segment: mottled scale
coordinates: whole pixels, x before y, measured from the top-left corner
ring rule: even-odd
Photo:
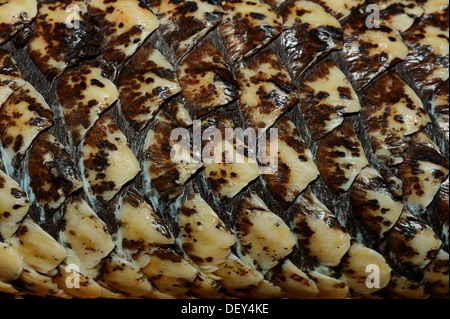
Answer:
[[[351,237],[339,223],[336,217],[331,212],[317,197],[311,190],[307,190],[301,196],[298,202],[294,205],[291,223],[292,232],[296,237],[298,241],[298,246],[308,255],[320,264],[331,267],[339,265],[341,259],[350,247],[351,243]]]
[[[223,7],[226,11],[223,20],[219,26],[220,33],[229,56],[235,63],[254,54],[274,39],[282,31],[283,25],[283,19],[277,12],[273,10],[269,4],[264,3],[259,0],[244,1],[240,0],[229,0],[224,3]]]
[[[159,22],[157,18],[147,6],[141,5],[140,1],[136,0],[106,1],[104,0],[91,0],[88,7],[90,14],[90,21],[99,28],[101,35],[100,43],[94,43],[101,48],[101,55],[104,60],[109,62],[122,63],[135,53],[149,35],[155,31],[159,26]]]
[[[28,212],[30,204],[24,191],[20,187],[18,183],[1,170],[0,171],[0,238],[7,239],[11,237],[16,232],[19,227],[21,222]]]
[[[239,98],[239,108],[249,127],[259,129],[258,133],[261,133],[273,125],[277,119],[294,106],[298,99],[295,89],[288,72],[273,51],[265,51],[257,55],[251,61],[239,64],[235,71],[237,81],[241,90]]]
[[[344,44],[343,49],[340,54],[344,70],[349,77],[354,88],[358,90],[367,84],[378,75],[394,64],[405,59],[409,52],[408,48],[403,41],[398,31],[385,20],[381,19],[378,22],[378,28],[370,27],[366,22],[369,13],[356,13],[344,22],[342,26],[344,31]]]
[[[330,13],[338,19],[343,20],[359,7],[363,5],[367,0],[342,0],[338,1],[332,0],[311,0],[314,2],[319,4],[324,7],[325,10]]]
[[[60,242],[65,246],[68,253],[67,263],[77,265],[81,274],[87,276],[91,276],[96,273],[95,269],[102,261],[107,256],[111,253],[115,246],[110,233],[105,224],[92,209],[87,202],[80,198],[76,197],[72,197],[65,203],[62,211],[63,223],[64,226],[58,236]]]
[[[150,263],[142,269],[142,272],[159,291],[161,293],[166,295],[166,298],[186,298],[186,294],[190,289],[196,279],[198,271],[190,263],[171,248],[159,248],[150,255]]]
[[[136,130],[141,130],[152,120],[163,102],[170,97],[180,92],[181,88],[178,82],[177,75],[173,68],[163,55],[156,49],[152,46],[144,44],[130,60],[126,67],[121,73],[118,82],[118,86],[120,94],[121,108],[124,115]]]
[[[444,134],[444,137],[449,141],[449,81],[447,80],[434,94],[430,103],[430,110],[436,120],[438,125]]]
[[[219,282],[226,290],[230,294],[235,297],[244,297],[261,284],[264,278],[262,274],[251,267],[242,262],[237,256],[232,253],[228,257],[213,274],[219,277]]]
[[[233,101],[238,97],[239,87],[234,78],[223,56],[216,46],[210,41],[206,41],[194,48],[183,60],[178,69],[177,73],[179,82],[182,88],[181,96],[185,101],[191,117],[195,119],[202,117],[217,108]]]
[[[198,298],[209,299],[221,299],[227,296],[226,295],[224,288],[220,285],[218,281],[212,278],[204,273],[200,271],[199,272],[194,282],[190,288],[190,293],[194,296]]]
[[[326,299],[346,299],[350,296],[350,292],[349,285],[341,278],[335,278],[329,275],[326,271],[322,271],[319,267],[319,269],[309,272],[309,276],[316,284],[319,291],[315,298]]]
[[[30,24],[37,14],[37,0],[9,0],[1,3],[0,18],[0,45],[12,38],[15,34],[25,26]]]
[[[449,35],[448,18],[446,26],[435,25],[431,22],[422,20],[415,24],[402,35],[403,39],[409,50],[409,53],[402,66],[406,75],[414,85],[418,93],[424,100],[443,83],[449,78],[449,44]]]
[[[59,288],[75,298],[86,299],[95,299],[99,298],[116,299],[124,299],[125,297],[122,293],[114,292],[109,289],[95,280],[90,276],[86,275],[81,272],[76,272],[67,264],[64,262],[58,267],[59,273],[53,277],[54,282],[58,285]],[[79,287],[75,286],[71,286],[66,284],[68,281],[72,280],[74,274],[76,274],[80,284]]]
[[[184,185],[193,174],[203,166],[201,162],[194,159],[190,144],[190,135],[188,131],[182,130],[176,120],[168,113],[163,109],[155,119],[145,139],[144,151],[143,174],[144,180],[148,188],[145,192],[150,193],[151,187],[157,192],[153,196],[169,202],[173,200],[182,193]],[[183,149],[190,151],[183,155]],[[153,194],[146,194],[151,196]]]
[[[235,243],[235,237],[227,228],[217,214],[200,195],[191,189],[185,196],[179,209],[177,221],[180,229],[180,239],[184,249],[193,261],[205,272],[214,272],[220,264],[224,262],[231,253],[231,248]]]
[[[378,171],[372,167],[365,167],[360,173],[353,184],[351,190],[351,202],[353,214],[353,218],[359,220],[369,232],[380,238],[384,237],[387,232],[393,227],[400,216],[403,209],[403,203],[394,197],[387,188],[386,183]]]
[[[342,49],[343,43],[343,31],[341,25],[335,17],[325,11],[323,7],[313,2],[309,1],[300,0],[298,1],[289,1],[283,8],[284,30],[281,35],[282,41],[283,53],[290,67],[291,73],[295,81],[300,77],[305,70],[330,51]]]
[[[365,295],[368,295],[387,286],[391,278],[391,269],[386,260],[380,253],[359,243],[353,243],[352,245],[343,258],[339,267],[342,272],[346,282],[354,293]],[[373,287],[369,287],[366,283],[368,265],[377,270],[378,278],[377,286]]]
[[[22,290],[22,294],[27,294],[27,295],[46,298],[71,299],[71,296],[61,289],[59,287],[53,280],[52,276],[42,274],[37,271],[29,266],[25,266],[19,280],[21,285],[23,286]]]
[[[140,171],[139,163],[132,151],[125,136],[120,130],[109,115],[105,113],[88,133],[82,145],[81,152],[81,173],[85,186],[85,190],[88,186],[93,194],[100,203],[105,204],[109,202],[120,190],[124,185],[135,177]]]
[[[83,39],[86,34],[86,23],[87,7],[84,0],[58,0],[38,4],[38,13],[35,20],[35,26],[28,44],[28,51],[29,55],[33,61],[46,76],[51,80],[61,75],[65,69],[69,66],[71,60],[79,51]]]
[[[339,68],[331,59],[326,59],[312,67],[302,79],[299,90],[299,108],[304,116],[304,120],[313,141],[317,140],[329,133],[335,128],[342,124],[345,114],[359,112],[361,108],[359,98],[343,72]]]
[[[391,71],[382,75],[375,80],[364,90],[364,94],[361,100],[362,108],[362,115],[372,147],[372,149],[378,158],[389,164],[397,164],[403,161],[402,153],[408,146],[408,136],[423,129],[431,121],[423,107],[423,103],[411,87],[409,87],[395,71]]]
[[[243,256],[241,260],[248,256],[257,269],[264,274],[277,265],[280,261],[291,253],[295,245],[295,241],[291,233],[289,228],[282,219],[269,210],[269,209],[262,199],[254,193],[247,193],[240,201],[235,211],[236,225],[236,236],[239,241]]]
[[[77,170],[77,168],[72,158],[60,142],[50,132],[42,132],[36,139],[31,148],[28,160],[28,170],[30,185],[36,200],[44,210],[46,212],[53,212],[61,206],[69,195],[83,187],[83,184]]]
[[[116,218],[119,225],[120,239],[122,246],[130,250],[135,251],[144,250],[159,246],[174,244],[175,240],[169,228],[159,216],[155,213],[153,209],[144,199],[135,188],[129,188],[121,200],[119,206],[116,211]]]
[[[63,116],[72,137],[72,141],[76,145],[80,144],[89,130],[96,122],[102,113],[112,105],[117,99],[119,95],[118,91],[113,82],[107,78],[103,71],[103,66],[100,62],[94,61],[89,61],[81,64],[74,68],[69,69],[59,78],[57,89],[57,94],[61,107]]]
[[[428,265],[424,271],[424,279],[430,284],[432,293],[435,297],[440,298],[448,298],[449,294],[449,255],[446,251],[440,250],[437,255],[435,259]]]
[[[225,111],[219,111],[201,121],[204,132],[202,137],[203,141],[202,158],[204,165],[203,173],[207,183],[217,198],[221,200],[231,199],[245,188],[260,175],[260,169],[257,162],[257,151],[255,145],[247,145],[245,142],[245,132],[239,129],[235,130],[235,126],[229,113]],[[249,140],[252,140],[251,134]]]
[[[0,110],[0,138],[3,149],[3,159],[10,174],[12,169],[11,163],[16,168],[26,151],[30,146],[35,138],[40,132],[53,125],[53,112],[39,92],[30,84],[27,83],[14,92],[4,104]]]
[[[9,97],[14,91],[23,86],[26,82],[22,77],[20,71],[17,66],[17,64],[8,53],[7,51],[0,50],[0,109],[3,104]]]
[[[102,274],[105,282],[113,290],[122,292],[129,298],[145,297],[149,298],[154,297],[153,288],[150,282],[141,271],[141,270],[133,259],[125,257],[117,253],[112,253],[104,262]]]
[[[270,280],[276,285],[282,288],[288,298],[303,299],[307,299],[316,297],[319,293],[319,289],[315,281],[306,273],[293,264],[291,260],[287,259],[281,263],[271,272],[270,276]]]
[[[445,0],[416,0],[417,4],[421,6],[424,12],[422,19],[428,21],[437,26],[441,26],[448,29],[449,25],[448,10],[449,12],[449,3]]]
[[[285,117],[275,127],[278,133],[278,139],[275,141],[269,136],[262,142],[260,154],[260,161],[264,163],[276,163],[273,168],[269,165],[267,173],[261,176],[265,186],[272,196],[282,207],[287,208],[295,201],[300,193],[313,181],[319,176],[319,171],[313,159],[313,155],[311,151],[306,145],[292,121]],[[271,153],[271,148],[275,142],[278,149],[276,153]],[[273,156],[273,160],[269,159]]]
[[[335,129],[321,140],[316,153],[316,161],[321,177],[330,188],[335,191],[347,191],[350,187],[362,168],[368,165],[368,161],[364,153],[363,147],[356,133],[354,128],[349,120],[345,120],[342,125]]]
[[[216,1],[198,0],[167,1],[163,0],[151,0],[149,5],[160,21],[161,26],[159,30],[171,49],[170,52],[173,62],[176,63],[187,53],[213,28],[221,21],[224,11],[221,6],[217,5]]]
[[[437,237],[433,230],[427,225],[416,219],[412,214],[405,210],[390,233],[386,243],[389,251],[389,258],[410,270],[424,269],[437,255],[442,243]]]
[[[412,136],[411,144],[405,153],[405,161],[398,167],[398,175],[403,182],[403,188],[404,190],[403,197],[411,212],[417,214],[421,214],[430,204],[438,191],[441,184],[445,179],[449,172],[449,166],[448,162],[441,153],[437,147],[427,134],[423,132],[418,132]]]
[[[381,0],[376,3],[378,4],[380,11],[380,16],[384,19],[388,21],[393,27],[401,33],[407,30],[414,24],[415,20],[419,18],[423,15],[424,11],[422,7],[417,3],[413,0]]]
[[[395,272],[393,272],[388,286],[383,290],[389,298],[396,299],[428,299],[430,296],[429,290],[424,283],[409,279]]]
[[[15,250],[19,253],[26,265],[36,271],[44,275],[56,274],[55,270],[60,263],[66,258],[67,253],[63,246],[58,243],[55,239],[46,232],[29,217],[26,217],[20,226],[15,235],[11,240]]]

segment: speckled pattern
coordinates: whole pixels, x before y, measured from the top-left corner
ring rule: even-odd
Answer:
[[[249,298],[260,299],[410,299],[449,298],[449,101],[448,0],[9,0],[0,2],[0,298],[207,299]],[[379,286],[366,285],[369,267],[378,267]],[[373,4],[380,8],[380,21],[372,20]],[[173,161],[174,151],[184,151],[180,161]],[[272,142],[279,146],[274,154],[269,151]],[[252,136],[259,137],[257,148],[253,148]],[[79,287],[72,285],[74,276],[79,280]],[[222,160],[212,163],[207,156]],[[277,167],[268,165],[276,158]],[[226,136],[233,129],[236,137]]]

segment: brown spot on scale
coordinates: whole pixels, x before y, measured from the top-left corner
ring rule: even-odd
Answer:
[[[419,95],[423,100],[427,100],[434,91],[449,78],[446,72],[449,65],[449,56],[448,43],[449,39],[448,32],[443,28],[438,25],[434,25],[428,20],[424,19],[416,23],[402,35],[404,42],[408,47],[410,52],[405,61],[402,65],[402,69],[414,84],[415,88]]]
[[[140,170],[138,161],[132,152],[125,136],[116,125],[109,115],[105,114],[97,122],[88,133],[82,146],[82,162],[85,182],[88,182],[95,195],[100,202],[105,203],[109,202],[124,185],[136,176]],[[105,178],[98,180],[96,177],[98,172],[105,173]]]
[[[344,35],[344,44],[341,56],[344,68],[346,73],[349,77],[354,88],[359,90],[374,78],[392,65],[405,59],[408,54],[408,48],[403,42],[399,33],[385,20],[379,20],[379,28],[371,28],[365,23],[367,18],[368,13],[355,13],[343,23]],[[389,39],[390,37],[396,39],[396,42]]]
[[[403,182],[403,195],[406,202],[413,213],[419,213],[423,211],[430,205],[439,189],[439,185],[444,181],[449,172],[449,164],[437,147],[426,133],[419,132],[412,135],[410,145],[404,154],[404,162],[399,165],[398,170],[398,176]]]
[[[60,206],[71,193],[82,187],[82,183],[78,174],[75,164],[72,159],[57,139],[48,132],[42,132],[36,139],[31,148],[28,165],[28,171],[30,178],[30,185],[33,190],[33,193],[36,199],[45,210],[52,212]]]
[[[19,1],[15,0],[13,1],[8,1],[0,3],[1,9],[4,13],[0,17],[0,45],[11,39],[16,33],[24,28],[24,26],[28,26],[32,21],[35,17],[37,13],[37,0]]]
[[[239,64],[235,71],[237,81],[241,89],[241,93],[239,97],[240,102],[239,106],[243,116],[248,123],[250,127],[265,130],[272,126],[279,117],[295,105],[298,99],[295,89],[288,72],[279,59],[275,52],[268,50],[257,55],[250,61]]]
[[[324,137],[320,142],[316,155],[316,160],[321,177],[329,187],[335,191],[347,191],[362,168],[366,166],[368,162],[364,154],[362,146],[350,121],[344,120],[343,124]],[[341,156],[342,152],[346,156]],[[352,164],[350,167],[348,164]]]
[[[222,23],[220,24],[219,29],[229,55],[234,62],[239,61],[254,54],[271,41],[282,31],[282,17],[268,5],[258,0],[245,1],[237,0],[231,0],[224,3],[223,7],[227,12]],[[254,14],[244,15],[248,11]]]
[[[309,132],[314,141],[319,139],[327,134],[342,123],[345,114],[357,112],[361,109],[358,97],[344,74],[335,63],[330,59],[325,59],[312,67],[306,72],[302,79],[299,90],[300,102],[298,106],[303,114]]]
[[[285,31],[281,35],[284,54],[290,67],[294,81],[298,80],[299,78],[306,69],[326,55],[329,51],[342,49],[343,43],[343,33],[341,25],[333,16],[326,12],[322,6],[310,1],[288,1],[282,8],[282,13],[284,20]]]
[[[158,28],[159,24],[158,20],[148,6],[141,5],[140,1],[123,0],[112,3],[106,3],[101,0],[91,0],[88,6],[91,17],[90,23],[96,26],[101,33],[92,32],[92,39],[88,39],[88,45],[85,49],[85,54],[89,54],[90,50],[99,54],[107,61],[120,64],[132,56],[150,34]]]
[[[234,78],[224,58],[220,52],[211,41],[206,41],[195,48],[185,57],[178,70],[178,76],[179,82],[182,88],[181,95],[184,100],[192,118],[200,118],[216,108],[227,104],[234,100],[238,97],[239,87]]]
[[[36,136],[43,130],[49,127],[53,124],[53,112],[39,92],[27,82],[26,84],[14,92],[3,105],[0,111],[0,138],[4,149],[8,156],[13,162],[14,167],[29,147]],[[16,114],[20,114],[19,118]]]
[[[118,82],[118,86],[120,93],[121,107],[124,115],[136,130],[141,130],[151,121],[165,100],[182,90],[178,82],[175,71],[163,55],[150,44],[144,44],[132,58],[120,75]]]
[[[171,47],[171,61],[176,63],[181,59],[214,27],[220,22],[224,11],[221,6],[217,4],[217,1],[184,0],[180,1],[152,1],[150,5],[152,10],[156,14],[160,21],[161,25],[159,29],[163,37]]]
[[[57,96],[61,104],[62,110],[66,124],[67,124],[72,136],[73,142],[77,145],[82,141],[88,131],[95,123],[99,117],[109,106],[115,102],[118,97],[118,92],[114,84],[103,75],[103,65],[97,61],[89,61],[83,63],[76,67],[69,69],[60,77],[57,87]]]
[[[70,2],[79,8],[78,15],[79,19],[75,20],[75,16],[72,16],[71,24],[77,23],[80,27],[68,28],[67,19],[71,16],[72,12],[66,9],[67,3],[64,1],[55,1],[47,3],[39,3],[38,8],[38,14],[35,20],[35,27],[28,43],[28,51],[29,55],[33,61],[46,76],[50,79],[60,76],[64,70],[70,63],[74,51],[76,52],[86,32],[85,28],[84,19],[87,12],[87,6],[83,0],[74,0]]]

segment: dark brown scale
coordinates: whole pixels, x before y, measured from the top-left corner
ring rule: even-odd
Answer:
[[[50,20],[51,16],[38,13],[36,20],[36,25],[30,40],[32,42],[36,39],[43,37],[47,46],[45,52],[34,50],[29,46],[28,49],[29,55],[35,64],[39,67],[41,71],[48,79],[52,79],[61,75],[65,68],[51,66],[48,62],[50,58],[58,62],[65,62],[67,66],[73,57],[78,54],[82,41],[86,34],[84,14],[80,16],[81,19],[79,28],[73,28],[69,29],[65,23],[55,23]],[[64,1],[56,1],[52,7],[45,3],[38,3],[38,9],[40,13],[42,7],[47,7],[52,11],[60,11],[65,12],[67,3]]]
[[[178,75],[180,84],[183,89],[180,95],[186,100],[186,105],[192,117],[197,118],[202,117],[214,109],[230,102],[234,100],[238,97],[239,87],[227,65],[225,59],[212,42],[208,41],[198,46],[184,59],[182,66],[187,65],[184,77],[179,70]],[[208,85],[204,84],[200,87],[200,91],[192,92],[192,89],[197,89],[202,79],[209,71],[215,74],[214,82]],[[209,57],[214,57],[217,59],[213,62],[209,62]],[[223,94],[222,87],[224,88]]]
[[[329,96],[329,93],[322,91],[317,92],[310,87],[309,86],[300,84],[299,93],[301,96],[299,107],[304,117],[304,120],[313,141],[318,140],[330,132],[330,128],[327,123],[332,119],[336,121],[336,116],[342,117],[346,110],[344,106],[331,105],[320,102]],[[309,68],[311,69],[307,72],[302,79],[302,82],[313,82],[327,77],[330,72],[330,68],[337,66],[332,60],[326,59]],[[337,89],[340,94],[340,98],[348,100],[352,99],[352,95],[348,87],[339,86]]]
[[[92,108],[98,106],[99,102],[98,100],[91,100],[86,104],[82,103],[81,99],[84,99],[84,91],[88,88],[87,79],[85,76],[91,73],[90,69],[103,67],[101,63],[96,61],[88,61],[90,62],[85,62],[78,67],[70,69],[62,75],[58,82],[57,91],[57,95],[64,112],[68,114],[76,113],[78,116],[65,116],[65,121],[72,135],[73,140],[76,146],[81,142],[84,137],[79,131],[79,124],[85,129],[87,129],[94,124],[89,117]],[[93,85],[101,88],[105,85],[96,79],[92,79],[89,85]],[[99,109],[99,112],[104,111],[105,105]],[[70,82],[74,82],[74,84],[70,84]]]
[[[355,13],[342,24],[344,31],[344,45],[341,54],[342,62],[346,72],[350,79],[355,90],[358,90],[364,86],[374,77],[380,73],[385,69],[397,63],[401,59],[395,58],[391,61],[388,61],[388,54],[386,51],[372,54],[372,48],[377,48],[378,44],[364,41],[361,36],[368,32],[381,32],[390,33],[394,31],[385,25],[380,24],[378,29],[370,28],[366,25],[367,14],[361,13]]]
[[[292,201],[287,201],[286,198],[288,192],[288,188],[284,185],[290,184],[291,180],[290,181],[291,168],[278,157],[278,166],[274,174],[266,174],[262,175],[265,185],[274,198],[282,207],[287,208],[292,204]],[[286,117],[279,122],[275,128],[278,129],[278,139],[284,142],[297,153],[299,157],[303,157],[307,159],[306,155],[307,147],[302,140],[297,128],[291,128],[289,119]],[[294,191],[294,201],[299,194],[299,191]],[[270,137],[267,137],[266,143],[269,145]]]
[[[257,92],[257,106],[257,111],[265,115],[272,114],[281,114],[293,107],[298,100],[298,98],[295,92],[295,88],[289,76],[285,73],[286,69],[273,51],[270,50],[259,53],[255,58],[240,67],[249,70],[258,70],[257,74],[248,79],[245,76],[239,69],[236,69],[236,78],[244,95],[246,89],[245,85],[252,86],[260,86]],[[257,121],[254,117],[255,116],[254,105],[248,105],[242,100],[240,104],[240,109],[249,126],[255,128],[266,128],[267,123]],[[265,72],[259,69],[261,64],[269,64],[272,70],[280,70],[275,75],[269,78]],[[267,92],[262,84],[267,83],[274,84],[281,92],[274,91]]]
[[[295,82],[309,66],[319,59],[327,54],[331,50],[337,50],[343,47],[343,34],[342,30],[329,26],[322,26],[311,30],[308,25],[294,26],[292,29],[286,30],[282,33],[282,44],[285,51],[286,58],[290,66],[290,69]],[[318,78],[322,76],[317,73]]]
[[[376,235],[380,234],[382,230],[382,224],[387,227],[391,225],[391,223],[384,220],[383,216],[375,216],[370,212],[379,210],[381,207],[381,213],[385,214],[390,210],[382,207],[383,203],[380,203],[376,200],[367,200],[367,192],[371,191],[387,193],[388,191],[383,179],[379,177],[373,178],[367,181],[361,178],[357,178],[352,186],[351,193],[351,199],[352,211],[357,219],[361,221],[368,229]]]
[[[30,178],[30,184],[37,201],[41,203],[45,210],[52,211],[58,207],[50,207],[62,197],[65,197],[77,189],[81,187],[81,181],[77,172],[76,166],[71,157],[53,137],[50,133],[44,132],[37,137],[31,149],[29,158],[28,171]],[[45,156],[51,156],[51,161],[46,161]]]
[[[200,33],[208,30],[214,27],[221,21],[223,12],[214,10],[211,12],[205,12],[203,16],[204,19],[200,20],[188,15],[189,12],[193,13],[197,11],[198,7],[196,2],[184,0],[180,1],[171,1],[170,3],[176,5],[173,9],[166,12],[161,11],[161,1],[154,1],[150,1],[150,6],[161,21],[163,21],[159,29],[164,38],[170,46],[174,61],[177,62],[187,54],[189,50],[201,40]],[[180,43],[192,38],[196,39],[186,47],[181,47]]]
[[[153,164],[149,167],[151,176],[161,175],[160,176],[151,178],[152,185],[164,201],[169,201],[181,194],[183,185],[179,185],[176,181],[179,180],[180,174],[175,163],[170,160],[170,154],[172,147],[169,137],[170,137],[172,130],[178,127],[177,123],[170,115],[163,111],[155,121],[151,128],[155,128],[156,138],[158,142],[157,147],[153,144],[149,149],[145,150],[144,156],[154,160]],[[166,122],[167,119],[169,123]]]
[[[390,126],[389,119],[393,111],[390,106],[403,101],[407,103],[406,106],[410,109],[417,110],[417,115],[422,117],[426,116],[426,112],[419,105],[415,105],[410,99],[404,88],[405,84],[396,71],[391,71],[382,75],[373,82],[364,90],[364,94],[361,100],[363,120],[369,132],[376,132],[384,129],[389,130]],[[402,153],[407,146],[407,138],[404,138],[400,132],[391,131],[384,142],[387,146],[391,155],[398,155]],[[371,140],[372,148],[375,151],[385,145],[379,145],[377,140]],[[394,120],[400,123],[404,122],[404,117],[400,114],[394,117]],[[378,113],[380,109],[381,104],[384,108],[384,112],[380,115],[373,115],[373,113]],[[392,157],[390,158],[383,158],[388,164]],[[416,127],[419,130],[423,127]]]
[[[437,55],[434,51],[432,47],[420,43],[419,40],[425,37],[425,28],[429,25],[434,25],[429,22],[420,21],[416,23],[402,35],[403,39],[409,50],[409,54],[406,59],[402,64],[402,68],[410,81],[414,84],[419,95],[423,100],[427,100],[431,94],[433,92],[444,82],[442,78],[435,76],[437,77],[430,78],[431,74],[438,69],[449,69],[449,55],[443,56]],[[446,27],[448,31],[448,10],[447,15]],[[448,37],[446,45],[448,45]]]
[[[14,15],[13,23],[0,23],[0,45],[14,37],[17,33],[17,32],[21,33],[25,29],[29,30],[30,25],[34,17],[29,15],[29,12],[23,11],[18,14]],[[7,2],[0,3],[0,7],[7,3]]]
[[[244,16],[240,13],[234,13],[234,6],[238,7],[241,1],[237,0],[233,0],[229,1],[226,1],[223,7],[229,14],[225,16],[225,17],[219,28],[226,47],[227,52],[233,61],[237,62],[250,55],[267,44],[279,34],[282,30],[282,18],[277,14],[277,19],[271,24],[258,25],[254,20],[260,21],[263,19],[261,14]]]
[[[336,191],[340,190],[344,183],[348,182],[348,179],[345,175],[345,170],[334,160],[337,158],[342,157],[341,154],[336,154],[334,149],[337,147],[344,147],[347,151],[347,156],[357,157],[364,156],[360,151],[361,144],[351,123],[347,120],[345,120],[342,125],[335,129],[329,134],[322,138],[317,151],[316,159],[320,175],[324,180],[327,185]]]

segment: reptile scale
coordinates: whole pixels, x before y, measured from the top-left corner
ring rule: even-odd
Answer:
[[[0,0],[0,298],[217,299],[239,298],[350,299],[371,298],[404,299],[449,298],[449,0]],[[250,136],[219,140],[207,131],[225,134],[231,130],[254,129],[260,152],[255,152]],[[240,161],[215,161],[199,156],[198,150],[220,142],[214,152],[216,160],[232,156]],[[173,132],[181,132],[188,147],[181,162],[172,158],[180,144]],[[376,284],[367,281],[372,267],[377,268]],[[275,142],[277,149],[274,155],[268,151]]]

